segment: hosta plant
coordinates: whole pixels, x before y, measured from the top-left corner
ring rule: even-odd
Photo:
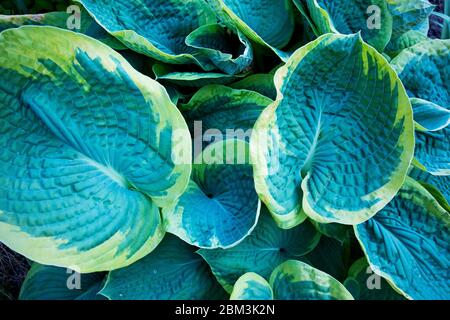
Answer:
[[[100,0],[8,1],[0,3],[0,299],[59,300],[137,299],[142,300],[228,300],[361,300],[450,299],[450,71],[449,6],[425,0],[158,0],[106,1]]]

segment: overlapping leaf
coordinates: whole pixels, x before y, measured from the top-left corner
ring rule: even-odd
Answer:
[[[0,35],[0,79],[0,182],[9,188],[0,188],[0,240],[14,250],[37,262],[67,267],[75,267],[83,272],[110,270],[125,266],[141,258],[154,249],[161,239],[163,234],[158,206],[167,205],[183,193],[189,181],[191,148],[187,125],[161,85],[136,71],[118,54],[98,41],[79,34],[51,27],[26,26],[16,29],[5,30]],[[176,146],[178,153],[172,152]]]
[[[194,161],[191,181],[185,193],[171,205],[162,210],[167,232],[171,232],[192,245],[205,248],[225,248],[234,246],[248,236],[254,228],[258,220],[261,205],[253,185],[252,168],[249,162],[248,142],[237,139],[231,139],[224,141],[219,141],[208,146]]]
[[[166,235],[162,243],[152,253],[129,267],[110,272],[105,286],[100,293],[113,300],[189,300],[195,300],[224,299],[228,296],[214,278],[208,266],[199,255],[194,252],[195,248],[171,235]]]
[[[411,161],[414,145],[412,112],[409,100],[398,77],[383,57],[372,48],[366,45],[358,35],[345,36],[328,34],[300,49],[291,57],[288,63],[277,71],[275,78],[278,94],[278,100],[265,110],[256,123],[251,143],[256,189],[280,226],[287,228],[293,227],[304,219],[305,213],[318,222],[338,222],[344,224],[357,224],[367,220],[384,207],[395,195],[401,186]]]
[[[263,208],[257,226],[249,236],[236,246],[225,250],[221,249],[209,250],[201,249],[199,252],[211,267],[212,271],[221,285],[230,293],[232,290],[233,286],[240,276],[248,272],[254,272],[262,276],[267,280],[274,268],[284,261],[301,257],[313,250],[319,241],[320,235],[308,220],[302,224],[290,230],[279,229],[266,210],[267,209]]]
[[[394,286],[408,298],[417,299],[450,299],[450,289],[448,281],[448,272],[450,265],[450,249],[448,245],[450,238],[450,215],[433,197],[430,193],[417,182],[408,177],[406,181],[396,198],[388,206],[367,222],[354,227],[357,237],[363,248],[373,271],[387,279]]]

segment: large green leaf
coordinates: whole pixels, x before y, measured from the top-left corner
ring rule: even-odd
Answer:
[[[448,279],[448,273],[450,265],[450,215],[438,203],[427,190],[411,178],[407,178],[403,187],[395,199],[383,210],[367,222],[354,227],[356,235],[364,250],[372,269],[378,274],[387,279],[390,283],[407,297],[414,299],[450,299],[450,285]]]
[[[344,284],[351,293],[355,299],[360,300],[404,300],[405,298],[394,290],[388,282],[373,272],[365,258],[361,258],[353,263],[348,273],[348,277],[345,281]]]
[[[191,169],[191,144],[187,125],[161,85],[136,71],[120,55],[100,42],[80,34],[52,27],[26,26],[3,31],[0,35],[0,177],[1,184],[9,187],[0,189],[0,240],[14,250],[39,263],[67,267],[75,267],[83,273],[116,269],[134,262],[152,251],[162,238],[163,232],[158,206],[168,205],[183,193],[188,183]]]
[[[316,221],[324,223],[338,222],[344,224],[357,224],[367,220],[389,203],[401,186],[412,158],[414,145],[412,109],[406,93],[400,81],[385,59],[372,48],[366,45],[358,35],[341,35],[327,34],[295,52],[286,65],[277,71],[275,81],[278,91],[278,100],[264,111],[256,123],[251,140],[251,152],[254,169],[256,190],[269,209],[279,225],[284,228],[293,227],[304,219],[305,213]]]
[[[29,271],[21,289],[19,299],[24,300],[102,300],[106,298],[98,294],[102,287],[105,274],[101,273],[87,274],[77,274],[72,270],[68,269],[42,265],[34,263]]]
[[[316,246],[320,239],[320,235],[309,221],[306,221],[302,224],[290,230],[284,230],[277,227],[277,226],[264,207],[262,209],[257,226],[249,236],[236,246],[225,250],[221,249],[209,250],[202,249],[198,251],[205,259],[208,263],[217,279],[228,292],[231,292],[235,283],[239,277],[248,272],[256,272],[267,280],[273,269],[283,262],[289,259],[295,259],[305,255],[309,252]]]
[[[210,85],[202,88],[194,95],[188,103],[180,106],[181,111],[187,120],[190,129],[194,139],[200,138],[205,139],[203,135],[209,130],[220,131],[221,134],[229,138],[237,138],[245,140],[249,140],[251,135],[251,130],[263,110],[274,101],[254,91],[233,89],[222,85]],[[199,138],[195,130],[195,122],[201,121],[201,135]]]
[[[257,224],[261,205],[253,185],[252,168],[248,161],[249,148],[248,143],[236,138],[211,144],[194,160],[191,181],[186,192],[176,201],[171,205],[162,209],[166,230],[176,235],[190,244],[204,248],[226,248],[234,246],[248,236]]]
[[[273,272],[270,278],[270,283],[273,290],[275,299],[280,300],[353,300],[353,297],[343,285],[331,276],[300,261],[292,260],[288,260],[276,268]]]
[[[249,272],[240,277],[234,286],[233,291],[231,295],[230,300],[273,300],[273,293],[271,288],[268,282],[264,278],[259,275],[255,273]]]
[[[277,49],[283,49],[289,42],[294,33],[295,25],[295,20],[293,6],[291,0],[248,0],[244,1],[240,0],[206,0],[215,10],[223,22],[228,25],[234,25],[246,35],[250,39],[260,44],[270,47],[282,58],[288,58],[287,54]]]
[[[113,300],[196,300],[225,299],[227,295],[221,286],[217,283],[208,266],[199,255],[194,252],[195,248],[190,246],[177,238],[168,234],[157,248],[146,257],[128,267],[110,272],[106,284],[100,293]]]
[[[203,25],[191,33],[186,39],[186,44],[199,50],[199,52],[208,57],[212,64],[225,73],[230,75],[241,73],[249,69],[253,61],[253,50],[250,42],[238,29],[235,33],[219,24]]]
[[[293,0],[299,3],[299,7],[303,6],[307,16],[313,24],[313,28],[320,35],[331,33],[352,34],[357,32],[361,32],[362,38],[379,51],[382,52],[390,40],[392,32],[392,17],[387,7],[385,0]]]
[[[197,64],[208,70],[212,68],[209,62],[198,56],[198,50],[187,45],[185,41],[188,35],[202,25],[216,23],[216,17],[203,0],[120,0],[116,1],[98,0],[77,0],[85,7],[101,26],[131,49],[161,61],[178,64],[193,63]]]

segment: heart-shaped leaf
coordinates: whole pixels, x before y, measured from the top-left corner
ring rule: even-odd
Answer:
[[[327,34],[295,52],[286,65],[276,72],[275,81],[278,91],[277,101],[265,110],[256,123],[251,140],[251,152],[254,169],[256,189],[279,225],[284,228],[293,227],[304,219],[304,214],[321,223],[357,224],[369,219],[390,202],[402,185],[412,158],[414,145],[412,109],[407,95],[395,72],[381,55],[363,42],[359,35],[341,35]]]
[[[188,183],[191,169],[191,144],[187,125],[161,85],[134,70],[124,58],[100,42],[80,34],[52,27],[26,26],[20,28],[5,30],[0,35],[0,140],[0,183],[9,187],[0,190],[0,240],[14,250],[39,263],[67,267],[75,267],[83,273],[116,269],[130,264],[151,252],[164,236],[158,206],[168,205],[183,193]]]
[[[195,248],[190,246],[177,238],[168,234],[156,249],[144,258],[128,267],[110,272],[105,286],[100,293],[113,300],[215,300],[226,299],[227,295],[223,289],[214,278],[208,266],[199,255],[194,252]]]
[[[226,248],[234,246],[251,233],[257,223],[261,204],[254,188],[253,183],[252,168],[248,161],[249,147],[247,142],[234,139],[214,143],[208,146],[194,161],[191,181],[186,192],[176,201],[162,211],[167,231],[176,235],[190,244],[204,248]]]
[[[411,178],[407,178],[404,185],[396,197],[388,206],[367,222],[354,227],[356,235],[363,248],[372,269],[387,280],[408,298],[417,299],[450,299],[450,285],[448,281],[448,272],[450,265],[450,217],[448,212],[443,208],[439,204],[427,190]]]

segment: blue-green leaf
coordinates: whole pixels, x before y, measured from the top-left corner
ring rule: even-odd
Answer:
[[[106,298],[98,293],[102,288],[105,276],[105,273],[80,274],[73,270],[69,269],[50,266],[46,266],[34,263],[28,273],[21,288],[19,299],[24,300],[102,300]]]
[[[233,75],[241,73],[249,69],[253,61],[253,50],[250,42],[238,29],[235,33],[219,24],[203,25],[191,33],[186,39],[186,44],[191,47],[198,49],[198,51],[209,59],[218,69],[227,74]]]
[[[407,178],[403,187],[395,199],[384,209],[369,221],[354,227],[356,235],[364,250],[373,271],[387,279],[391,284],[408,298],[417,299],[450,299],[450,285],[448,279],[448,273],[450,266],[450,217],[448,212],[443,208],[439,204],[427,190],[411,178]]]
[[[0,33],[0,162],[0,183],[9,187],[0,189],[0,241],[21,254],[39,263],[67,267],[75,267],[84,273],[116,269],[130,264],[152,251],[164,235],[158,206],[168,205],[183,193],[188,184],[191,168],[191,144],[187,125],[162,86],[155,81],[135,71],[123,57],[100,42],[80,34],[52,27],[26,26]]]
[[[70,6],[66,12],[52,12],[41,14],[11,15],[0,15],[0,31],[25,25],[36,25],[51,26],[71,30],[75,32],[79,32],[99,40],[111,47],[117,50],[127,49],[128,48],[115,38],[108,34],[82,7],[74,6],[72,11]],[[79,18],[79,26],[76,22],[75,18]]]
[[[412,108],[413,106],[414,120],[419,124],[419,131],[439,131],[450,125],[450,109],[446,109],[436,104],[429,101],[424,100],[417,98],[411,98]]]
[[[231,295],[230,300],[273,300],[273,293],[271,288],[268,282],[264,278],[259,275],[255,273],[250,272],[245,274],[238,279],[234,286],[233,291]]]
[[[256,92],[245,90],[240,90],[218,85],[210,85],[202,88],[194,95],[188,103],[180,106],[180,108],[187,121],[194,139],[200,138],[204,140],[203,134],[211,130],[216,131],[229,139],[236,138],[248,141],[251,135],[251,130],[263,110],[274,101]],[[198,137],[195,128],[195,122],[201,125],[201,132],[202,136]]]
[[[230,85],[229,86],[236,89],[243,89],[257,92],[275,101],[277,93],[274,83],[273,74],[253,74],[241,80]]]
[[[313,24],[313,29],[320,35],[328,33],[332,33],[351,34],[361,32],[362,37],[366,42],[374,47],[380,52],[382,52],[390,40],[392,32],[392,17],[384,0],[293,0],[297,2],[303,2],[303,4],[298,4],[299,7],[303,7],[304,13]]]
[[[226,299],[227,295],[221,286],[217,283],[208,266],[199,255],[194,252],[195,248],[190,246],[177,238],[168,234],[156,249],[144,258],[128,267],[110,272],[106,284],[100,293],[113,300],[193,300]]]
[[[418,168],[412,167],[408,175],[420,183],[421,183],[424,188],[426,188],[447,211],[450,212],[450,176],[436,176],[429,173]]]
[[[107,31],[131,49],[161,61],[169,63],[180,64],[193,63],[197,64],[206,70],[211,70],[213,66],[199,55],[198,50],[187,45],[185,41],[188,35],[202,25],[216,23],[215,15],[202,0],[119,0],[114,2],[103,0],[76,0],[81,3],[100,25],[104,27]]]
[[[353,297],[343,285],[331,276],[300,261],[292,260],[288,260],[276,268],[273,272],[270,278],[270,283],[272,287],[275,299],[280,300],[353,300]]]
[[[167,231],[176,235],[190,244],[204,248],[226,248],[234,246],[248,236],[257,224],[261,204],[254,188],[253,183],[252,168],[248,161],[248,143],[235,139],[231,139],[214,143],[208,146],[194,161],[191,181],[186,192],[175,202],[162,210]]]
[[[205,259],[208,263],[217,279],[228,292],[231,292],[234,284],[240,276],[248,272],[256,272],[267,280],[274,268],[283,262],[289,259],[294,259],[303,256],[312,250],[316,246],[320,239],[320,235],[308,220],[302,224],[290,230],[284,230],[277,227],[277,226],[264,207],[263,208],[257,226],[250,235],[235,247],[225,250],[221,249],[209,250],[202,249],[198,251]]]
[[[348,272],[348,277],[345,281],[344,284],[351,293],[355,299],[360,300],[406,300],[401,294],[397,293],[387,281],[373,272],[365,258],[361,258],[353,263]]]
[[[275,81],[278,91],[277,101],[265,110],[256,123],[251,140],[251,152],[254,169],[256,190],[280,226],[284,228],[293,227],[304,219],[305,213],[314,220],[323,223],[357,224],[367,220],[389,203],[400,188],[407,173],[413,154],[414,145],[412,109],[407,95],[400,80],[384,58],[372,48],[365,44],[357,34],[350,36],[327,34],[295,52],[286,65],[276,72]]]

